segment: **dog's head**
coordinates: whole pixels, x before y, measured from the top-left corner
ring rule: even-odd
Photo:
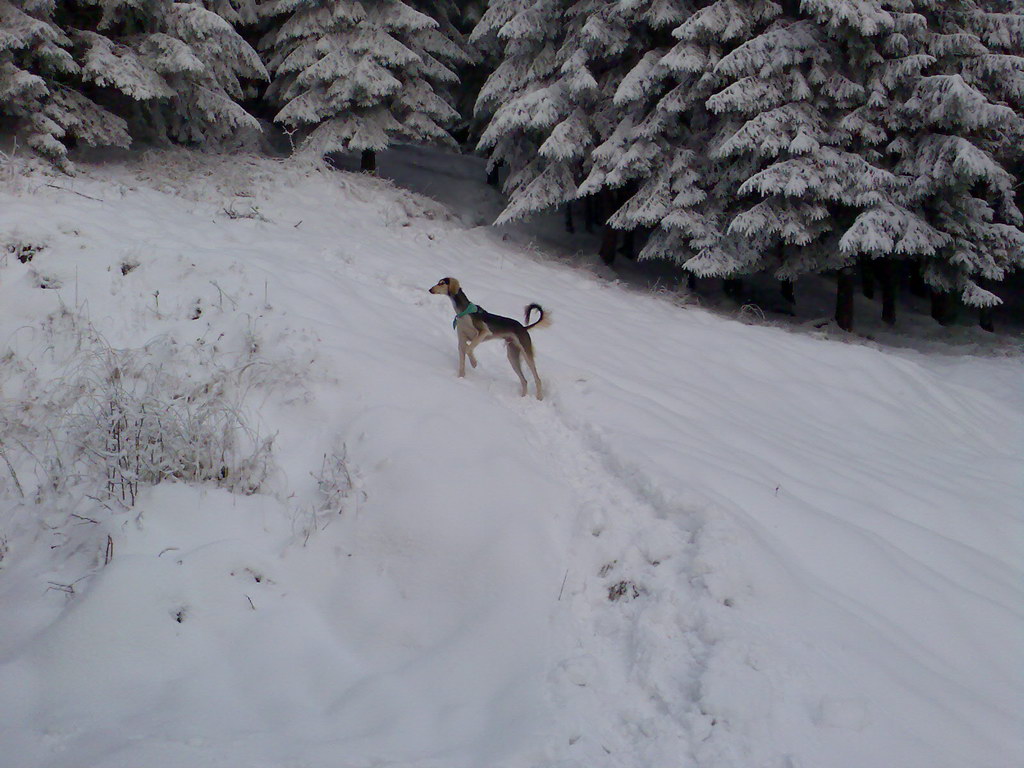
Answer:
[[[455,278],[445,277],[440,280],[428,291],[433,294],[451,295],[453,296],[459,292],[460,288],[459,282]]]

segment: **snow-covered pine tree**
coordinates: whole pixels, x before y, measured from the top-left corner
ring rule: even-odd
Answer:
[[[265,126],[271,118],[270,107],[262,97],[270,78],[258,49],[259,42],[275,24],[275,20],[271,14],[270,9],[275,0],[194,0],[229,23],[250,48],[257,52],[263,70],[259,78],[246,77],[241,80],[241,97],[239,103]],[[257,136],[251,132],[242,133],[242,147],[254,139],[272,141],[270,136]]]
[[[165,112],[172,136],[178,140],[200,144],[227,140],[243,129],[260,130],[259,123],[240,105],[246,94],[245,83],[269,80],[269,76],[257,52],[242,37],[227,19],[197,4],[176,2],[167,16],[166,33],[186,44],[201,67],[196,68],[191,61],[177,72],[172,65],[164,76],[176,92]],[[170,47],[167,53],[176,58],[187,60],[191,57]]]
[[[565,38],[566,9],[570,0],[492,0],[471,35],[470,41],[484,52],[497,56],[498,64],[483,85],[476,103],[476,116],[486,124],[477,148],[489,154],[489,169],[503,164],[509,171],[503,187],[511,202],[499,219],[503,221],[572,198],[577,181],[563,167],[549,171],[537,152],[547,133],[567,118],[573,109],[569,96],[558,83],[560,66],[559,53]],[[588,137],[581,135],[575,138],[584,143]],[[525,190],[532,186],[528,196]]]
[[[267,8],[272,0],[199,0],[199,5],[215,13],[229,23],[238,31],[255,27],[267,14]]]
[[[324,154],[335,151],[363,152],[364,168],[371,164],[375,152],[385,149],[396,136],[419,142],[455,143],[446,129],[459,115],[444,98],[445,90],[458,82],[452,66],[467,59],[464,48],[441,32],[437,21],[398,0],[279,0],[273,10],[284,17],[283,23],[262,42],[274,77],[266,97],[282,107],[275,119],[293,129],[311,129],[303,141],[303,150]]]
[[[437,33],[459,46],[464,54],[457,60],[451,61],[449,65],[458,77],[458,82],[443,88],[444,100],[452,104],[460,117],[446,128],[463,148],[475,145],[482,128],[473,116],[473,107],[485,79],[493,68],[492,62],[486,60],[479,49],[469,42],[469,36],[485,9],[486,0],[407,0],[413,7],[435,19],[438,25]]]
[[[1022,59],[1020,17],[982,11],[977,3],[887,3],[892,27],[875,38],[880,42],[871,57],[864,57],[866,98],[841,121],[867,160],[898,174],[901,184],[896,193],[862,212],[840,241],[843,252],[870,257],[882,268],[884,320],[895,322],[895,263],[911,260],[920,263],[925,280],[941,295],[955,290],[965,303],[986,307],[999,302],[995,295],[980,286],[977,279],[998,280],[1021,261],[1020,214],[1013,203],[1009,173],[997,161],[1019,151],[1020,141],[1007,138],[1019,134]]]
[[[458,56],[447,58],[446,62],[458,79],[443,84],[437,92],[459,113],[459,118],[446,126],[447,131],[464,147],[472,130],[473,105],[482,81],[479,73],[483,58],[468,40],[469,33],[483,12],[483,2],[468,2],[464,0],[408,0],[412,7],[437,21],[438,27],[432,34],[457,46],[461,52]]]
[[[848,135],[848,147],[876,166],[893,172],[898,158],[889,149],[914,129],[900,105],[910,98],[925,68],[932,63],[931,57],[921,54],[912,42],[919,34],[923,19],[911,9],[908,2],[887,3],[857,24],[846,23],[853,31],[845,34],[850,76],[863,88],[863,97],[840,119],[839,128]],[[843,255],[860,260],[866,286],[873,286],[876,276],[881,285],[883,321],[894,323],[898,277],[905,261],[933,257],[946,240],[943,234],[928,225],[909,204],[904,193],[907,180],[899,176],[897,189],[861,211],[839,241]],[[820,23],[841,30],[844,18],[825,0],[810,5]],[[845,8],[848,16],[857,8]]]
[[[583,199],[597,197],[606,215],[601,250],[602,259],[609,264],[614,255],[616,232],[646,229],[664,220],[674,199],[684,197],[683,185],[691,189],[694,177],[686,171],[697,156],[687,151],[682,137],[690,134],[690,122],[679,117],[682,110],[665,107],[678,101],[661,98],[680,84],[662,61],[671,47],[670,30],[693,13],[694,4],[688,0],[629,0],[612,4],[582,27],[593,38],[595,28],[608,37],[614,36],[618,45],[608,48],[609,56],[595,56],[590,64],[601,87],[595,95],[600,112],[591,132],[595,146],[584,166],[586,175],[576,194]],[[652,240],[648,240],[643,256],[651,253]]]
[[[51,0],[0,0],[0,113],[13,119],[15,131],[23,134],[29,147],[60,165],[64,165],[69,142],[75,140],[92,145],[111,145],[126,146],[130,141],[124,121],[102,108],[74,87],[81,70],[71,54],[71,39],[53,22],[54,4]]]
[[[648,46],[616,90],[613,99],[616,110],[614,130],[594,152],[591,173],[580,188],[580,194],[592,194],[601,188],[626,190],[624,203],[608,221],[617,229],[654,228],[638,257],[667,259],[682,264],[706,247],[722,247],[720,212],[716,210],[716,199],[708,194],[715,183],[714,165],[707,153],[717,118],[709,113],[704,103],[717,89],[718,80],[712,69],[721,56],[750,37],[769,11],[767,6],[739,5],[731,0],[700,7],[694,2],[636,2],[619,4],[626,24],[647,29]],[[664,32],[671,27],[676,43]]]
[[[241,107],[244,81],[268,78],[257,53],[224,18],[197,3],[168,0],[139,0],[128,7],[120,0],[100,0],[95,4],[98,17],[91,10],[93,3],[69,3],[68,16],[84,80],[101,88],[112,89],[130,98],[133,128],[149,137],[197,144],[218,143],[244,128],[259,130],[258,122]]]
[[[838,126],[841,119],[863,97],[863,88],[850,76],[859,64],[854,55],[867,32],[873,32],[887,19],[874,0],[843,0],[830,4],[832,18],[787,13],[776,16],[760,34],[723,56],[713,69],[725,85],[706,102],[711,110],[725,119],[711,156],[726,165],[726,187],[716,192],[716,199],[733,198],[725,207],[727,222],[722,244],[706,248],[685,265],[699,274],[743,274],[770,268],[780,280],[792,280],[802,274],[847,269],[854,258],[840,250],[840,240],[860,211],[884,201],[897,187],[896,176],[872,164],[849,146],[849,135]],[[837,319],[842,327],[852,327],[851,302],[845,300],[849,289],[848,272],[841,272]]]
[[[965,305],[985,308],[1000,304],[1002,299],[982,285],[983,281],[1001,282],[1009,272],[1024,267],[1024,218],[1014,195],[1018,181],[1007,168],[1020,160],[1024,138],[1024,16],[1008,2],[915,0],[915,8],[925,20],[918,39],[923,53],[934,60],[918,81],[909,99],[901,105],[907,124],[915,129],[889,147],[898,158],[896,171],[908,177],[907,201],[931,227],[941,233],[945,241],[923,269],[924,280],[938,294],[955,294]]]
[[[622,118],[623,106],[614,98],[630,72],[642,61],[651,59],[645,52],[656,44],[655,37],[685,14],[676,0],[584,0],[576,2],[546,3],[493,2],[474,32],[475,41],[496,41],[502,49],[501,62],[481,92],[477,111],[490,118],[480,143],[481,149],[489,150],[492,163],[498,162],[510,168],[505,187],[511,201],[497,222],[504,222],[580,198],[579,184],[591,173],[594,147],[610,139]],[[596,183],[582,196],[601,195],[606,217],[615,210],[609,191],[629,182],[632,177],[608,184]],[[607,263],[614,257],[616,229],[606,225],[600,253]],[[636,78],[626,88],[643,87]]]

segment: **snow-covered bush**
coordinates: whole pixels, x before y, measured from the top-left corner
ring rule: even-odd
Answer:
[[[194,201],[210,202],[228,208],[236,198],[248,201],[261,198],[274,189],[289,185],[309,175],[327,170],[327,164],[317,157],[290,158],[286,161],[273,161],[246,153],[197,152],[182,148],[168,148],[143,152],[135,165],[139,179],[166,193]],[[246,202],[235,202],[237,208],[245,208]]]
[[[42,170],[38,167],[44,163],[37,158],[31,157],[19,147],[16,139],[7,151],[0,150],[0,189],[13,194],[21,194],[31,187],[30,178],[35,172]]]
[[[295,536],[305,545],[313,534],[327,527],[331,521],[347,511],[353,498],[358,499],[363,492],[358,490],[348,457],[347,447],[342,443],[336,443],[323,457],[322,463],[318,471],[309,473],[316,483],[315,500],[305,507],[297,509],[293,518]]]
[[[246,393],[251,388],[265,385],[275,375],[270,364],[261,358],[254,344],[241,354],[227,354],[199,341],[185,347],[164,336],[138,349],[114,349],[82,318],[66,310],[52,316],[44,332],[50,340],[46,353],[33,360],[10,353],[4,363],[9,393],[0,407],[0,442],[25,494],[41,498],[53,495],[101,495],[131,507],[141,487],[167,481],[213,484],[244,495],[257,492],[273,470],[273,435],[261,435],[244,404]],[[39,369],[52,366],[45,377]]]

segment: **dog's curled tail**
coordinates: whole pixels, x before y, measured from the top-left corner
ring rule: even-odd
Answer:
[[[550,313],[547,313],[539,304],[531,303],[525,309],[525,329],[531,329],[537,327],[547,327],[550,323]],[[531,313],[535,310],[540,314],[538,320],[531,324],[529,321]]]

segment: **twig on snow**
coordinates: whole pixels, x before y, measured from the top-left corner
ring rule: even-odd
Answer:
[[[0,455],[4,460],[7,466],[16,488],[21,498],[25,497],[23,489],[20,483],[13,466],[7,456],[1,441],[0,443]]]
[[[69,192],[94,201],[100,202],[104,202],[104,200],[79,192],[58,185],[52,184],[47,184],[44,186],[51,188],[57,189],[63,191]]]

